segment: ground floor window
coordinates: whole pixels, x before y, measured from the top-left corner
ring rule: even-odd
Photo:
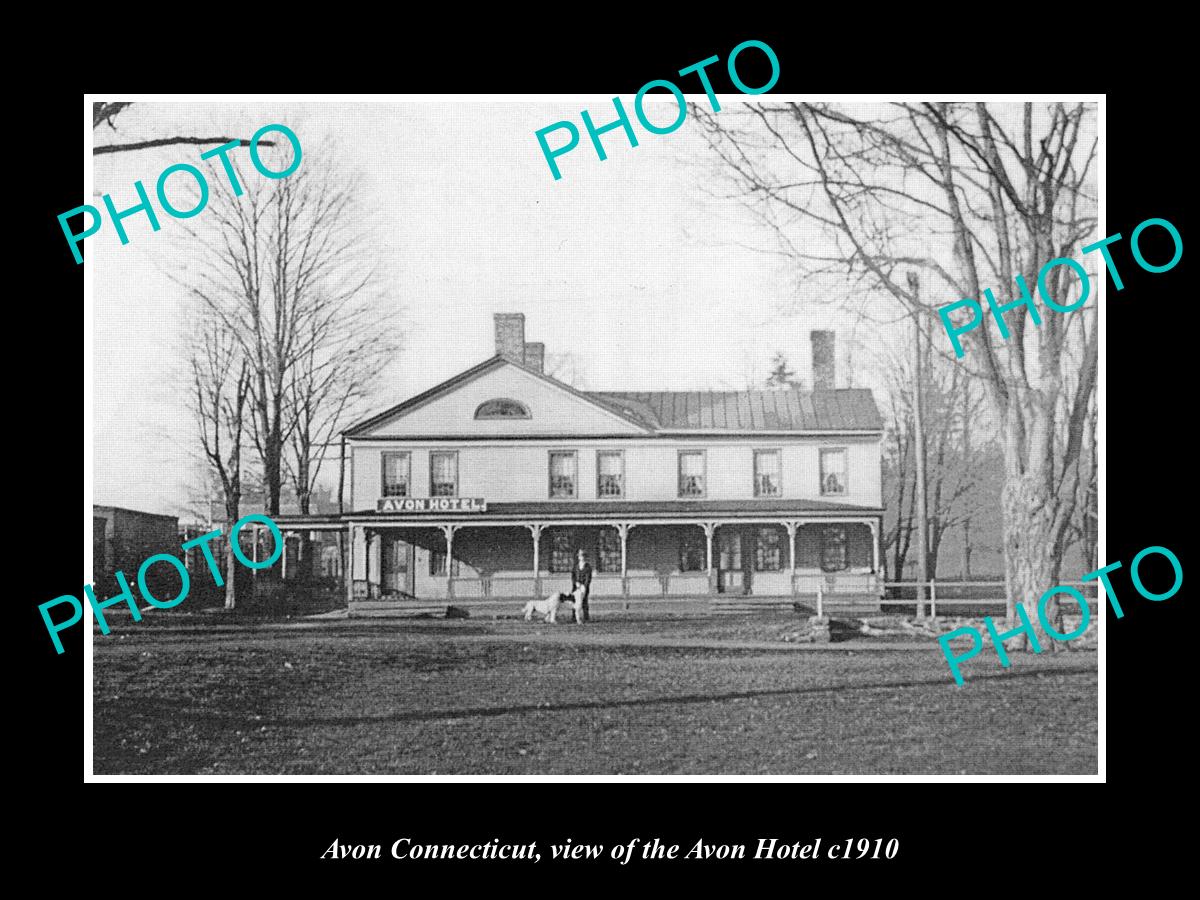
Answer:
[[[742,570],[741,553],[741,536],[738,532],[724,531],[717,531],[719,568],[724,571],[738,571]]]
[[[446,553],[435,550],[430,550],[430,575],[446,577]],[[452,563],[452,577],[460,577],[460,560],[454,559]]]
[[[821,568],[825,571],[835,571],[847,569],[847,543],[846,528],[839,526],[831,526],[822,529],[821,552]]]
[[[321,567],[322,575],[327,578],[341,577],[341,551],[338,546],[330,545],[325,545],[321,551]]]
[[[782,567],[782,560],[781,537],[779,531],[773,528],[762,528],[758,530],[755,563],[756,571],[779,571]]]
[[[680,547],[680,572],[687,572],[705,571],[706,566],[706,542],[703,534],[697,530],[687,529],[681,538]]]
[[[555,529],[551,534],[550,573],[570,573],[573,569],[574,556],[573,551],[573,532],[568,529]]]
[[[599,531],[597,554],[597,567],[599,572],[621,572],[621,546],[620,537],[617,531],[611,528],[604,528]]]

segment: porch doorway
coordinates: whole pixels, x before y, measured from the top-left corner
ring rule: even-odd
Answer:
[[[723,594],[750,594],[753,585],[752,544],[743,528],[736,526],[720,526],[715,533],[716,547],[717,592]]]
[[[385,533],[381,537],[381,591],[384,596],[408,595],[410,597],[414,595],[415,553],[414,546],[398,537]]]

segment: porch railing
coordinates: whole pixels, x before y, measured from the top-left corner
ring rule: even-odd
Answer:
[[[592,583],[591,596],[596,599],[679,599],[715,596],[739,597],[743,595],[741,573],[724,583],[725,591],[719,590],[717,572],[710,576],[704,572],[667,573],[631,573],[623,577],[609,573],[594,573]],[[793,575],[786,570],[771,572],[755,572],[752,578],[750,596],[761,598],[864,596],[879,598],[883,584],[875,573],[841,573],[831,574],[798,572]],[[489,600],[494,599],[522,600],[570,590],[571,580],[568,573],[543,573],[539,576],[520,573],[505,573],[473,577],[454,577],[433,599]]]
[[[824,615],[826,603],[878,603],[882,609],[925,607],[916,611],[933,616],[952,610],[964,610],[968,614],[993,614],[1006,612],[1005,583],[998,581],[883,581],[877,573],[829,573],[797,572],[792,576],[786,570],[769,573],[754,572],[750,595],[743,595],[739,571],[725,583],[725,592],[718,591],[718,573],[691,572],[667,574],[631,573],[624,577],[609,573],[594,573],[591,598],[598,601],[718,599],[804,599],[814,604],[819,615]],[[440,592],[421,595],[421,601],[522,601],[570,589],[570,575],[561,573],[508,573],[474,577],[458,577],[439,583]],[[1094,613],[1103,602],[1104,593],[1097,583],[1077,583],[1069,585],[1079,590]],[[355,581],[355,599],[362,601],[388,601],[375,590],[368,592],[367,582]],[[1024,599],[1027,612],[1034,613],[1038,597]],[[924,600],[917,600],[917,587],[925,586]]]

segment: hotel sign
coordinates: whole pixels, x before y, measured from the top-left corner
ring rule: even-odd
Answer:
[[[377,511],[382,512],[409,513],[463,513],[486,512],[487,506],[485,499],[481,498],[438,497],[424,498],[389,497],[377,500]]]

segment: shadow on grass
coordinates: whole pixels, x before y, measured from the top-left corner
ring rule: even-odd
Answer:
[[[281,717],[262,716],[253,720],[255,726],[286,727],[353,726],[363,724],[413,722],[474,717],[492,717],[539,712],[546,713],[697,704],[774,697],[814,695],[836,692],[845,694],[877,690],[932,686],[953,687],[952,679],[938,677],[864,684],[844,684],[784,689],[771,689],[614,700],[583,700],[555,704],[551,703],[404,711],[379,716]],[[249,720],[250,716],[219,712],[194,712],[180,709],[175,702],[140,700],[132,716],[139,717],[184,718],[203,721],[242,722]],[[973,682],[1037,678],[1063,674],[1094,674],[1097,669],[1090,667],[1057,668],[980,675],[969,678],[963,688],[968,688]]]
[[[829,625],[831,642],[837,643],[862,638],[859,622],[836,619],[831,619]]]

